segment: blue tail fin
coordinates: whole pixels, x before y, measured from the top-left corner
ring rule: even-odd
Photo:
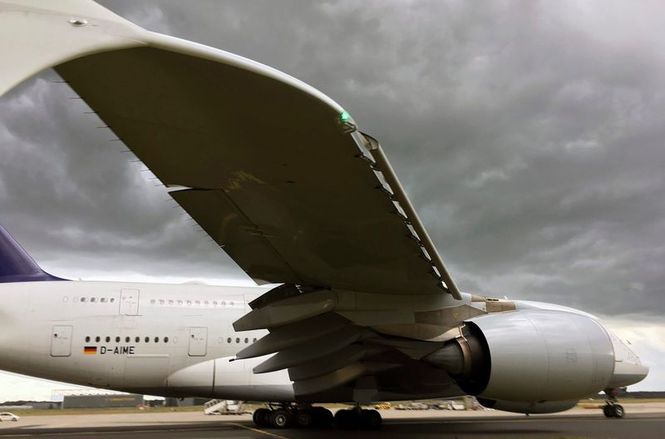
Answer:
[[[62,280],[49,274],[42,270],[28,254],[1,225],[0,228],[0,283],[17,282],[49,281]]]

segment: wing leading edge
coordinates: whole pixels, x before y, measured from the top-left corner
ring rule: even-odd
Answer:
[[[82,40],[97,32],[105,36],[97,46],[86,46],[30,65],[23,70],[23,79],[50,64],[165,185],[188,188],[170,194],[251,277],[262,282],[290,283],[371,292],[406,294],[435,294],[446,290],[459,299],[459,292],[376,140],[357,131],[355,123],[340,106],[317,90],[278,71],[222,51],[143,30],[116,16],[78,17],[85,25],[73,25],[67,13],[41,15],[38,9],[30,13],[52,24],[46,34],[36,37],[18,25],[12,38],[25,41],[20,59],[39,59],[47,57],[36,38],[76,43],[75,27],[86,28],[79,36]],[[0,79],[1,91],[15,85],[20,72],[6,80]],[[2,9],[0,20],[11,23],[13,18]],[[118,29],[128,29],[121,37]]]

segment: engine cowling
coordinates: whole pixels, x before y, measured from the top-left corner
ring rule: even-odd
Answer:
[[[600,323],[587,315],[555,310],[529,309],[484,315],[466,321],[463,330],[463,336],[451,341],[441,349],[428,356],[425,360],[448,371],[464,391],[507,407],[507,401],[529,404],[551,401],[562,402],[576,400],[604,389],[612,377],[614,366],[614,352],[610,336]]]
[[[485,407],[510,412],[536,414],[553,413],[567,410],[574,407],[579,400],[563,401],[526,402],[520,401],[509,401],[491,400],[482,398],[478,398],[478,402]]]

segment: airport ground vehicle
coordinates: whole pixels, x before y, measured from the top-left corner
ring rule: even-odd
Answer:
[[[0,414],[0,422],[16,422],[20,420],[20,417],[9,412],[3,412],[1,413]]]

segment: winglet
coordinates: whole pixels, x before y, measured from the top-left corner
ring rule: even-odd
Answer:
[[[0,227],[0,283],[19,282],[50,281],[64,280],[51,275],[42,270],[23,248],[18,243],[1,225]]]

